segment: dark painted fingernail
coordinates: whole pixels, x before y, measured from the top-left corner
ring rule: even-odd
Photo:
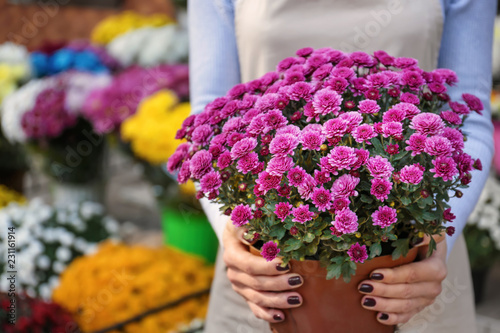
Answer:
[[[284,319],[280,316],[282,315],[277,314],[276,313],[273,317],[274,320],[278,321],[282,321]]]
[[[300,285],[302,282],[302,280],[300,276],[293,276],[295,277],[290,277],[288,280],[289,285],[293,286]]]
[[[383,274],[379,273],[374,273],[369,277],[373,280],[383,280],[384,277]]]
[[[415,238],[412,242],[413,247],[414,246],[418,245],[423,242],[424,238],[420,237],[417,237],[419,238]]]
[[[289,266],[288,264],[284,267],[281,266],[281,264],[277,264],[276,267],[277,270],[280,271],[285,271],[289,270]]]
[[[359,291],[366,293],[371,293],[373,290],[374,289],[372,285],[367,284],[363,284],[359,287]]]
[[[292,305],[296,305],[301,303],[300,300],[301,299],[297,296],[289,296],[287,300],[288,304]]]
[[[384,320],[384,321],[389,319],[389,318],[388,314],[384,313],[381,313],[379,317],[380,320]]]
[[[372,307],[376,305],[376,303],[375,299],[371,298],[366,298],[363,303],[363,305],[368,307]]]

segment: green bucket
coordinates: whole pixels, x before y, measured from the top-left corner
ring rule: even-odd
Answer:
[[[161,207],[162,221],[162,227],[164,235],[164,240],[165,244],[174,247],[187,253],[193,254],[201,257],[210,263],[215,263],[218,246],[218,240],[208,220],[202,211],[191,209],[177,209],[167,206]]]

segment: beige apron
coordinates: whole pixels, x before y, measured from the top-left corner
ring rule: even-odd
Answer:
[[[436,69],[443,25],[442,8],[439,0],[238,0],[235,9],[235,26],[242,82],[258,78],[266,72],[273,71],[280,60],[294,55],[296,50],[305,47],[330,47],[349,52],[360,50],[370,53],[382,49],[392,55],[417,58],[422,69],[429,70]],[[468,259],[464,240],[462,235],[457,241],[448,261],[448,277],[443,284],[443,291],[434,304],[422,311],[409,322],[399,328],[399,332],[410,333],[424,332],[435,333],[476,333],[472,289]],[[216,267],[216,274],[213,285],[205,333],[256,333],[269,332],[268,323],[254,317],[243,298],[234,292],[225,274],[224,265],[219,255]],[[325,329],[325,332],[348,333],[338,329]]]

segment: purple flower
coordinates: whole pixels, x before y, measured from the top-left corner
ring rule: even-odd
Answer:
[[[274,213],[276,214],[279,219],[283,222],[290,214],[293,207],[289,202],[281,202],[277,204],[276,204]]]
[[[323,212],[330,209],[332,202],[332,196],[331,192],[327,190],[322,187],[318,188],[313,189],[312,197],[312,201],[318,210]]]
[[[432,161],[434,168],[429,170],[434,173],[434,178],[441,177],[445,181],[452,180],[454,176],[458,173],[457,166],[455,162],[452,158],[448,157],[438,157]]]
[[[416,59],[412,58],[402,57],[398,57],[400,58],[396,58],[393,65],[398,68],[400,69],[404,69],[413,68],[417,66],[418,65],[418,61]]]
[[[358,218],[356,214],[349,209],[346,208],[336,213],[334,221],[332,223],[337,230],[343,234],[348,234],[356,232],[358,229]]]
[[[454,161],[457,163],[457,167],[461,174],[466,174],[470,172],[474,166],[474,161],[471,157],[471,156],[467,154],[462,152],[453,156]],[[476,160],[479,161],[481,160]]]
[[[354,148],[349,147],[345,146],[337,146],[332,149],[328,155],[328,163],[336,169],[340,170],[345,169],[350,170],[352,165],[357,161],[357,156],[356,156]]]
[[[253,214],[252,216],[252,211],[249,205],[239,204],[232,210],[231,214],[231,218],[232,222],[235,226],[240,227],[248,223],[251,218],[252,220]]]
[[[307,200],[311,199],[312,193],[317,184],[315,180],[311,175],[307,174],[304,179],[304,181],[301,186],[298,187],[298,192],[302,199]]]
[[[405,93],[403,93],[400,98],[401,102],[408,103],[415,105],[418,105],[420,102],[419,97],[411,93],[407,92]]]
[[[212,171],[203,176],[200,181],[201,190],[206,193],[216,192],[217,193],[223,182],[219,173],[220,172]]]
[[[350,202],[348,198],[342,197],[340,197],[333,200],[332,207],[334,210],[336,214],[340,211],[344,209],[349,207]]]
[[[366,245],[359,246],[361,245],[358,243],[354,243],[347,252],[352,262],[361,263],[363,263],[368,257],[366,246]]]
[[[382,65],[387,66],[392,66],[394,62],[395,58],[389,55],[384,51],[379,50],[374,52],[374,56]]]
[[[349,133],[351,132],[358,126],[362,123],[363,119],[363,117],[361,113],[354,111],[349,111],[351,112],[346,112],[341,114],[339,117],[340,119],[345,120],[348,122],[348,126],[347,130]]]
[[[482,112],[481,112],[484,108],[483,104],[479,98],[471,94],[465,93],[461,95],[463,99],[471,110],[475,111],[482,116]]]
[[[266,119],[267,115],[265,114],[259,114],[251,120],[247,130],[248,135],[257,136],[265,132],[266,130]]]
[[[332,114],[337,115],[341,105],[343,99],[337,92],[332,89],[328,87],[320,90],[316,93],[313,99],[313,105],[316,111],[317,120],[319,119],[318,115],[323,115]]]
[[[304,223],[311,220],[314,216],[314,212],[309,211],[309,205],[301,205],[298,207],[293,209],[292,212],[293,217],[292,221],[295,222]]]
[[[283,134],[275,136],[271,142],[269,148],[270,152],[275,155],[279,157],[284,157],[288,155],[294,155],[294,149],[299,145],[299,140],[296,136],[289,134]]]
[[[237,84],[230,89],[227,94],[227,98],[228,97],[232,99],[237,99],[247,92],[247,89],[245,84],[241,83],[239,84]]]
[[[268,191],[272,189],[276,189],[279,187],[282,177],[280,176],[275,176],[265,171],[263,171],[258,175],[258,179],[256,180],[256,184],[258,184],[259,190],[264,194],[268,192]]]
[[[326,137],[327,138],[342,137],[343,135],[347,133],[348,126],[349,124],[347,120],[345,120],[337,118],[334,118],[327,121],[323,124],[323,133]]]
[[[404,110],[405,109],[393,107],[383,114],[383,122],[401,122],[405,119],[406,113]]]
[[[358,184],[359,184],[360,180],[359,178],[348,174],[344,174],[335,180],[332,187],[332,193],[335,198],[346,198],[350,196],[357,196],[358,192],[355,189]]]
[[[185,161],[182,165],[180,169],[178,174],[177,179],[180,184],[184,184],[185,183],[191,178],[190,165],[190,161]]]
[[[262,247],[261,252],[262,257],[268,262],[272,261],[276,258],[280,251],[279,247],[278,249],[276,242],[270,241],[265,243]]]
[[[448,139],[451,143],[451,144],[455,151],[463,150],[464,146],[464,137],[460,130],[454,128],[450,128],[446,127],[443,132],[442,136]]]
[[[301,167],[297,166],[289,171],[287,176],[290,184],[296,187],[302,186],[304,183],[307,174],[305,170]]]
[[[265,115],[266,129],[266,130],[270,130],[274,129],[275,130],[284,126],[288,123],[288,122],[287,118],[283,116],[282,112],[279,110],[271,110]]]
[[[372,215],[373,225],[379,226],[383,228],[387,227],[397,222],[397,210],[387,206],[380,206],[377,211],[375,211]]]
[[[309,83],[305,82],[297,82],[291,85],[290,85],[286,91],[287,95],[289,99],[295,101],[299,101],[302,99],[309,101],[310,97],[311,97],[312,87]]]
[[[357,159],[356,163],[352,166],[352,169],[355,170],[359,168],[367,162],[369,155],[369,151],[368,151],[364,149],[356,149],[355,152]]]
[[[380,156],[377,156],[369,158],[366,165],[371,176],[375,178],[383,178],[388,179],[391,175],[394,169],[391,164],[386,158]]]
[[[410,136],[409,140],[405,141],[407,142],[405,143],[409,145],[404,149],[407,151],[412,151],[411,156],[415,156],[423,152],[425,148],[426,138],[426,136],[421,134],[415,133]]]
[[[257,141],[255,138],[249,137],[251,138],[245,138],[240,141],[236,142],[233,146],[231,150],[231,158],[234,160],[243,157],[243,156],[248,154],[254,150],[257,146]]]
[[[426,139],[424,151],[428,154],[432,156],[450,156],[454,149],[450,141],[446,137],[436,135],[436,136],[429,137]]]
[[[331,88],[338,93],[341,94],[345,91],[349,84],[347,80],[343,78],[339,77],[333,77],[324,82],[324,87],[329,87]]]
[[[217,162],[217,167],[222,170],[223,169],[227,168],[230,164],[231,165],[232,160],[231,155],[229,151],[226,151],[219,156]]]
[[[456,215],[451,212],[451,208],[447,208],[443,213],[443,219],[447,221],[452,222],[456,217]]]
[[[369,114],[374,114],[379,112],[381,108],[380,107],[376,101],[372,100],[364,100],[360,102],[358,106],[359,110],[359,112]]]
[[[331,178],[329,172],[325,171],[314,170],[314,177],[317,183],[319,184],[323,184],[327,183],[331,181]]]
[[[358,66],[371,67],[375,64],[374,59],[368,54],[364,52],[360,51],[357,51],[350,54],[350,59],[353,60],[354,64]]]
[[[389,80],[385,73],[381,72],[382,73],[377,73],[368,75],[367,79],[371,84],[372,87],[381,88],[388,88],[389,86]]]
[[[419,184],[422,180],[424,171],[418,164],[414,164],[412,165],[408,165],[403,167],[399,173],[400,181],[404,183],[407,183],[415,185]]]
[[[247,126],[241,117],[236,117],[229,119],[224,125],[221,132],[227,133],[237,131],[241,131]]]
[[[455,112],[460,115],[468,115],[470,112],[469,108],[465,105],[458,102],[449,102],[449,105],[451,109]]]
[[[384,137],[397,137],[401,136],[403,132],[403,128],[402,123],[393,121],[389,121],[382,124],[382,133]]]
[[[294,136],[297,137],[300,135],[301,131],[299,127],[294,125],[288,125],[277,129],[276,134],[277,135],[284,135],[289,134]]]
[[[423,78],[421,74],[417,71],[413,70],[404,70],[401,75],[401,83],[402,85],[406,85],[412,90],[417,90],[425,83]]]
[[[268,162],[266,170],[270,174],[274,176],[280,176],[294,167],[295,165],[293,158],[289,157],[274,157]]]
[[[442,111],[440,115],[442,119],[452,125],[460,125],[462,122],[462,120],[458,114],[452,111],[448,110],[449,111]]]
[[[360,143],[369,141],[368,142],[370,145],[369,140],[377,135],[374,130],[372,126],[372,125],[367,124],[363,124],[359,126],[352,132],[352,134],[356,142]]]
[[[420,113],[413,118],[410,125],[410,128],[415,129],[419,134],[430,135],[434,135],[441,134],[445,126],[442,120],[438,115],[431,113]]]
[[[242,173],[246,174],[254,170],[258,167],[259,163],[258,154],[254,152],[248,153],[250,154],[245,155],[238,160],[237,165],[237,170]]]
[[[376,178],[372,180],[372,184],[370,193],[374,196],[379,200],[383,201],[387,199],[388,199],[388,195],[389,195],[392,188],[392,183],[389,181],[385,179],[380,178]]]
[[[204,150],[200,150],[194,154],[190,161],[190,170],[193,178],[200,179],[206,174],[212,170],[212,155],[208,151]]]

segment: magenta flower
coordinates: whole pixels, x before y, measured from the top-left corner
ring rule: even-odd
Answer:
[[[242,157],[248,154],[254,150],[257,146],[257,141],[255,138],[249,137],[245,138],[240,141],[236,142],[233,146],[231,150],[231,158],[234,160]]]
[[[327,190],[322,187],[318,188],[313,189],[312,197],[312,201],[317,209],[323,212],[330,209],[332,202],[332,196],[331,192]]]
[[[387,144],[386,152],[390,155],[395,155],[399,153],[399,145],[397,144],[389,144],[388,146]]]
[[[375,178],[384,178],[388,179],[391,175],[394,169],[391,164],[386,158],[380,156],[377,156],[369,158],[366,165],[371,176]]]
[[[318,91],[315,95],[313,99],[313,105],[316,111],[316,116],[322,115],[332,114],[337,115],[341,105],[343,99],[337,92],[330,88],[325,88]],[[316,117],[318,121],[320,118]]]
[[[409,128],[415,129],[419,134],[428,135],[436,135],[441,134],[445,126],[445,125],[440,116],[432,113],[421,113],[413,117]]]
[[[346,169],[350,170],[352,165],[357,161],[357,156],[356,156],[354,148],[345,146],[337,146],[332,149],[328,155],[328,163],[333,167],[338,170]]]
[[[315,178],[308,174],[305,175],[304,182],[298,188],[299,195],[305,200],[307,200],[311,199],[311,198],[313,191],[317,185]]]
[[[347,208],[336,213],[334,221],[332,223],[336,230],[337,230],[343,234],[348,234],[356,232],[358,229],[358,218],[356,214]]]
[[[314,177],[317,183],[319,184],[323,184],[327,183],[331,181],[331,178],[329,172],[325,171],[314,170]]]
[[[194,154],[190,161],[190,171],[193,178],[197,179],[201,179],[207,173],[212,170],[212,155],[208,151],[204,150],[200,150]]]
[[[294,149],[299,145],[299,139],[295,136],[291,134],[283,134],[275,136],[271,142],[269,148],[270,152],[275,155],[279,157],[284,157],[288,155],[294,155]]]
[[[281,202],[277,204],[276,204],[274,213],[276,214],[279,219],[281,219],[282,222],[289,216],[293,207],[289,202]]]
[[[262,247],[261,252],[262,257],[268,262],[274,260],[277,256],[279,254],[280,250],[275,242],[271,241],[265,243]]]
[[[398,122],[391,121],[382,124],[382,133],[384,137],[396,137],[401,136],[403,132],[403,128],[402,123]]]
[[[354,137],[355,141],[359,143],[366,142],[370,144],[369,140],[377,136],[372,126],[368,124],[363,124],[359,126],[352,132],[352,136]]]
[[[404,57],[400,57],[395,59],[393,65],[398,68],[403,69],[413,68],[417,66],[418,65],[418,61],[417,60],[413,58]]]
[[[352,169],[355,170],[357,169],[366,163],[368,159],[369,155],[369,151],[368,151],[364,149],[356,149],[355,152],[357,159],[356,163],[352,166]]]
[[[416,164],[412,164],[414,165],[408,165],[403,167],[399,173],[399,178],[401,182],[415,185],[419,184],[422,181],[423,177],[424,170]]]
[[[461,95],[463,99],[471,110],[475,111],[482,116],[482,112],[481,112],[484,108],[483,104],[479,98],[471,94],[465,93]]]
[[[446,127],[441,135],[446,138],[450,141],[452,146],[455,151],[459,151],[463,149],[464,147],[464,137],[460,130],[454,128],[450,128]]]
[[[460,125],[462,122],[462,120],[458,114],[454,112],[449,110],[450,111],[442,111],[440,115],[442,119],[452,125]]]
[[[454,176],[458,173],[457,166],[455,162],[452,158],[448,157],[438,157],[432,161],[434,168],[429,170],[434,173],[434,178],[441,177],[446,181],[452,180]]]
[[[290,184],[296,187],[302,186],[304,183],[307,173],[302,167],[298,166],[289,171],[287,176]]]
[[[223,169],[227,168],[230,164],[231,165],[232,160],[231,155],[229,151],[226,151],[219,156],[217,162],[217,167],[222,170]]]
[[[393,107],[383,114],[383,122],[401,122],[405,119],[406,115],[406,111],[401,108],[399,108]]]
[[[451,102],[450,100],[449,104],[450,108],[456,113],[459,115],[467,115],[470,113],[470,109],[465,105],[461,103],[457,102]]]
[[[344,174],[335,180],[332,187],[332,193],[335,198],[346,198],[350,196],[357,196],[358,192],[355,189],[358,184],[359,184],[360,180],[359,178],[348,174]]]
[[[298,222],[303,224],[308,221],[312,220],[314,216],[314,212],[309,211],[309,205],[302,205],[296,208],[293,208],[292,213],[293,217],[292,221],[294,222]]]
[[[332,208],[335,212],[336,214],[340,211],[346,208],[350,208],[349,207],[350,202],[348,198],[343,197],[339,197],[339,198],[334,199],[332,204]]]
[[[252,211],[249,205],[239,204],[232,210],[231,214],[231,218],[232,222],[235,226],[240,227],[248,223],[253,216]]]
[[[181,184],[183,184],[187,182],[191,177],[190,165],[190,161],[185,161],[182,165],[177,176],[177,181]]]
[[[428,137],[426,140],[424,151],[428,154],[432,156],[450,156],[454,149],[450,141],[446,137],[435,135],[437,136]]]
[[[213,133],[211,126],[207,124],[208,125],[203,125],[195,128],[192,134],[192,142],[201,146],[207,145]]]
[[[443,219],[449,222],[452,222],[456,217],[456,215],[451,212],[451,208],[447,208],[443,213]]]
[[[372,215],[373,225],[379,226],[383,228],[387,227],[397,222],[397,213],[396,209],[386,206],[380,206],[377,211],[375,211]]]
[[[279,110],[273,110],[268,112],[265,116],[266,129],[268,130],[277,129],[282,127],[286,125],[288,122],[287,118],[283,116],[281,111]]]
[[[237,169],[240,173],[246,174],[255,170],[259,165],[258,153],[252,152],[246,155],[245,155],[238,160],[237,165]]]
[[[280,176],[284,174],[286,172],[292,169],[295,165],[293,158],[289,157],[274,157],[268,162],[266,170],[268,173],[274,176]]]
[[[327,121],[323,124],[323,132],[327,138],[342,137],[345,133],[346,135],[347,131],[349,123],[345,120],[338,118],[334,118]]]
[[[285,126],[280,128],[276,130],[276,135],[288,135],[286,134],[292,135],[296,137],[299,137],[301,133],[301,131],[299,127],[294,125],[287,125]],[[272,141],[272,136],[269,135],[270,138],[269,143]]]
[[[374,196],[379,200],[383,201],[387,199],[388,199],[388,195],[389,195],[392,188],[392,184],[389,180],[378,178],[376,178],[372,180],[372,184],[370,193]]]
[[[407,93],[403,93],[400,98],[401,100],[401,102],[408,103],[412,104],[417,105],[420,103],[419,97],[411,93],[405,92]]]
[[[372,100],[364,100],[360,102],[358,106],[359,110],[359,112],[369,114],[374,114],[379,112],[381,108],[380,107],[376,101]]]
[[[401,74],[401,84],[403,85],[407,85],[410,89],[415,90],[417,90],[425,83],[423,79],[421,74],[417,71],[411,70],[404,70]]]
[[[290,85],[286,91],[288,98],[293,101],[299,101],[304,98],[307,102],[310,98],[312,87],[309,83],[305,82],[297,82],[291,85]]]
[[[457,163],[457,168],[462,175],[469,173],[473,168],[475,163],[471,156],[465,153],[461,152],[453,156],[454,161]]]
[[[346,112],[341,114],[339,117],[340,119],[348,121],[348,125],[347,132],[351,132],[358,126],[362,123],[363,119],[363,117],[361,113],[354,111],[349,111],[351,112]]]
[[[358,243],[354,243],[350,248],[347,252],[347,253],[352,261],[358,263],[363,263],[368,257],[366,246],[366,245],[359,246],[361,245]]]
[[[411,156],[415,156],[423,152],[425,148],[426,140],[426,136],[421,134],[415,133],[410,136],[409,140],[405,141],[408,146],[404,149],[407,151],[412,151]]]
[[[223,182],[219,173],[220,172],[212,171],[203,176],[200,181],[201,190],[206,193],[216,192],[217,193]]]

